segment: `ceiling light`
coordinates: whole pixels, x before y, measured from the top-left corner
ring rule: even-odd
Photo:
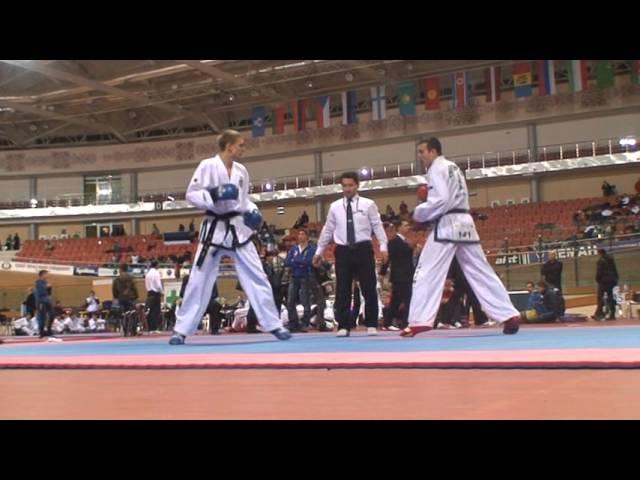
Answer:
[[[350,82],[353,81],[354,77],[353,73],[349,72],[345,74],[345,79]]]
[[[359,175],[360,179],[369,179],[371,176],[371,168],[367,167],[361,167],[359,171]]]

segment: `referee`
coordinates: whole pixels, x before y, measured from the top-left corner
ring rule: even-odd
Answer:
[[[387,240],[378,209],[374,201],[358,195],[359,179],[357,172],[344,172],[340,178],[344,197],[332,203],[329,209],[326,222],[319,238],[317,251],[313,259],[313,266],[317,268],[321,264],[322,254],[332,239],[336,243],[335,256],[336,288],[335,313],[338,324],[338,337],[348,337],[354,325],[349,312],[352,293],[351,289],[353,277],[357,275],[365,302],[365,321],[368,336],[377,336],[378,317],[379,313],[374,253],[371,239],[374,232],[380,246],[383,264],[387,262]]]
[[[157,270],[158,264],[158,260],[153,260],[145,277],[145,285],[147,292],[147,296],[146,305],[149,309],[148,321],[148,325],[150,333],[161,333],[157,330],[160,328],[161,320],[161,298],[164,292],[163,291],[162,283],[159,271]]]

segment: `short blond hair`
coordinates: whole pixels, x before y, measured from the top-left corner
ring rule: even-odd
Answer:
[[[223,131],[220,135],[218,139],[218,145],[221,152],[224,151],[227,145],[231,145],[237,142],[242,136],[237,130],[228,129]]]

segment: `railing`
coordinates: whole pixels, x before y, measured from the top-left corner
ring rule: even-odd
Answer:
[[[554,251],[558,254],[558,258],[563,264],[563,288],[582,287],[596,287],[595,278],[598,258],[597,249],[602,247],[615,258],[619,277],[618,285],[631,284],[640,285],[640,270],[636,267],[640,262],[640,234],[633,234],[597,239],[590,239],[575,241],[559,241],[533,252],[516,251],[512,250],[490,253],[486,255],[508,289],[523,289],[527,281],[539,281],[541,274],[541,265],[547,260],[549,251]],[[527,255],[531,261],[527,263],[521,262],[527,259]]]
[[[640,262],[640,234],[620,235],[604,239],[593,239],[574,241],[561,241],[552,246],[548,244],[542,249],[533,252],[515,251],[511,248],[500,251],[487,252],[487,257],[505,285],[509,289],[524,289],[526,282],[539,280],[541,265],[547,258],[547,252],[556,251],[559,255],[559,259],[564,265],[562,277],[564,288],[577,287],[586,287],[595,288],[596,284],[595,280],[596,266],[599,257],[596,253],[598,247],[605,247],[615,258],[619,275],[619,285],[629,284],[636,285],[640,284],[640,271],[637,267]],[[6,294],[12,289],[3,287],[0,297],[0,306],[14,308],[18,308],[25,295],[25,287],[16,288],[14,293]],[[58,261],[47,258],[32,259],[41,263],[83,266],[92,265],[97,266],[96,262]],[[519,256],[523,259],[527,254],[532,261],[528,264],[504,262],[501,263],[497,260]],[[172,263],[162,264],[161,268],[176,268]],[[59,296],[61,290],[58,285],[55,290]],[[79,288],[74,284],[70,289]]]
[[[470,169],[485,168],[567,159],[634,152],[640,150],[640,145],[619,145],[619,138],[561,144],[539,146],[537,155],[529,149],[511,150],[478,154],[460,155],[448,158],[456,162],[462,170]]]
[[[539,146],[537,154],[529,149],[521,149],[453,156],[448,158],[456,162],[462,170],[496,167],[584,157],[588,156],[609,155],[639,151],[640,145],[619,145],[619,138],[609,139],[573,143]],[[155,192],[140,192],[134,199],[127,193],[115,196],[110,199],[97,201],[95,195],[85,195],[77,193],[60,194],[50,198],[38,198],[36,202],[30,201],[14,201],[7,199],[0,203],[0,209],[19,208],[66,207],[144,202],[158,202],[170,200],[183,200],[185,195],[184,186],[177,186],[173,191]],[[320,179],[311,173],[257,180],[250,185],[250,193],[258,193],[273,192],[294,189],[334,185],[339,183],[339,178],[343,170],[323,173]],[[422,173],[416,166],[416,161],[410,162],[361,166],[363,180],[371,180],[415,175]]]

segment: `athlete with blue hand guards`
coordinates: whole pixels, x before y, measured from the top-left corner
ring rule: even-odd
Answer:
[[[249,200],[249,176],[245,167],[238,162],[244,153],[245,141],[238,131],[226,130],[219,137],[220,154],[202,161],[197,168],[187,189],[186,198],[191,205],[206,212],[200,231],[200,244],[196,253],[196,263],[192,269],[181,307],[177,313],[174,333],[169,343],[174,346],[184,344],[186,337],[194,334],[206,310],[214,284],[218,275],[220,260],[225,255],[234,258],[237,275],[241,285],[255,311],[260,326],[281,340],[287,340],[292,336],[283,326],[276,309],[270,284],[264,271],[257,251],[251,239],[262,222],[262,217],[256,205]]]

